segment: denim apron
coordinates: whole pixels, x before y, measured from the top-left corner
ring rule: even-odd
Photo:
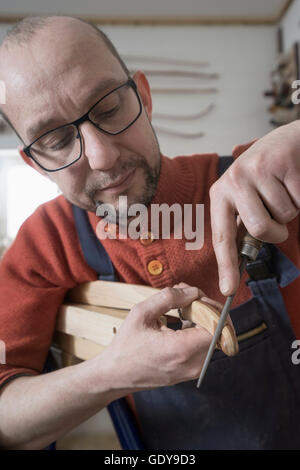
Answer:
[[[240,353],[233,357],[228,357],[216,349],[200,389],[196,389],[196,380],[133,394],[142,433],[142,442],[133,427],[129,409],[124,398],[113,402],[108,407],[119,436],[124,449],[157,449],[161,450],[232,449],[300,449],[300,366],[294,365],[291,359],[292,351],[291,346],[295,338],[279,287],[285,287],[300,275],[299,269],[274,245],[264,245],[257,260],[248,264],[247,269],[250,278],[248,285],[252,293],[252,299],[231,310],[230,314],[238,336]],[[99,279],[117,280],[113,266],[106,251],[92,230],[86,212],[73,205],[75,222],[82,249],[88,264],[99,273]],[[219,168],[220,175],[232,161],[232,157],[221,157]],[[181,323],[167,325],[175,329],[180,328]]]
[[[200,389],[196,389],[196,381],[190,381],[170,387],[165,387],[135,394],[135,403],[142,428],[145,445],[153,449],[283,449],[300,449],[300,366],[293,365],[291,358],[292,352],[291,345],[295,338],[278,285],[283,286],[288,284],[300,274],[299,270],[284,256],[273,246],[270,254],[275,256],[273,276],[257,280],[251,280],[248,284],[254,297],[230,312],[237,334],[240,338],[238,355],[229,358],[217,349],[214,354]],[[261,260],[265,253],[260,255]]]

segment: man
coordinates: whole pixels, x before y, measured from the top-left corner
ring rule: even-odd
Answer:
[[[286,311],[287,307],[296,334],[300,334],[300,324],[296,301],[299,273],[295,265],[300,265],[299,238],[300,176],[300,124],[296,122],[272,132],[249,147],[234,149],[236,160],[218,181],[218,156],[214,154],[170,159],[162,156],[151,123],[151,95],[146,76],[139,71],[130,80],[126,68],[107,39],[88,24],[72,18],[52,18],[25,20],[5,39],[0,52],[0,77],[7,85],[7,104],[1,108],[23,142],[20,153],[25,162],[58,184],[64,196],[40,207],[23,225],[16,240],[1,262],[0,310],[2,339],[7,346],[7,365],[1,365],[0,444],[6,448],[43,448],[118,398],[133,393],[144,440],[149,448],[274,448],[298,445],[296,429],[300,412],[296,391],[300,373],[292,367],[290,357],[293,334]],[[205,247],[197,252],[185,251],[183,240],[155,240],[147,245],[140,240],[102,240],[120,281],[164,288],[162,292],[133,308],[111,345],[99,356],[78,365],[41,375],[55,326],[56,313],[68,289],[82,282],[96,280],[100,271],[86,263],[77,214],[85,214],[95,234],[99,220],[95,212],[104,202],[117,208],[119,195],[126,195],[129,203],[203,203],[206,209],[211,204],[211,232],[209,214],[205,209]],[[282,243],[279,251],[271,245],[275,275],[250,283],[252,291],[243,283],[235,300],[238,329],[254,332],[263,315],[264,332],[233,360],[218,356],[208,369],[206,386],[199,392],[191,381],[199,375],[212,336],[200,328],[188,328],[176,332],[160,324],[159,317],[171,308],[180,308],[205,295],[223,301],[216,284],[219,276],[222,295],[233,293],[238,288],[237,214],[251,235],[270,243]],[[285,287],[283,303],[277,280]],[[290,430],[285,439],[282,428]]]

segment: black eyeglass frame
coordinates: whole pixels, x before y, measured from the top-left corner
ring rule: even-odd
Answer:
[[[29,145],[23,148],[24,153],[36,163],[42,169],[47,172],[56,172],[64,169],[74,164],[81,158],[82,154],[82,138],[79,127],[83,122],[88,121],[92,123],[96,128],[105,133],[109,135],[118,135],[126,130],[135,123],[140,116],[142,111],[142,103],[140,97],[138,93],[136,84],[130,76],[127,81],[112,90],[99,99],[85,114],[76,120],[70,123],[64,124],[46,132],[37,138]],[[103,129],[95,123],[89,118],[89,115],[94,108],[104,99],[111,94],[119,89],[129,85],[130,85],[134,91],[139,103],[139,111],[135,119],[128,125],[120,131],[113,133]],[[37,141],[48,134],[53,132],[61,128],[72,125],[75,126],[77,130],[77,136],[75,137],[80,139],[80,153],[78,157],[71,162],[63,166],[56,169],[48,169],[43,166],[31,153],[30,149]]]

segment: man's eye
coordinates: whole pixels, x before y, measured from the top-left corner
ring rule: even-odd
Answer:
[[[114,116],[120,108],[119,105],[113,108],[106,111],[98,111],[95,117],[96,119],[101,120],[109,118]]]
[[[69,138],[68,140],[64,140],[59,142],[52,146],[50,148],[51,151],[56,151],[60,150],[66,146],[70,143],[70,142]]]
[[[59,140],[51,140],[48,142],[44,142],[44,148],[51,151],[57,151],[62,149],[71,144],[73,139],[73,135],[68,135],[63,138]]]

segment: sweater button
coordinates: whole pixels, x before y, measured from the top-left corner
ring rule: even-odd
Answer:
[[[152,243],[154,240],[153,234],[150,232],[146,232],[142,234],[140,238],[140,243],[145,246],[146,246]]]
[[[118,235],[119,229],[117,228],[119,227],[114,224],[108,224],[107,226],[106,224],[103,230],[108,233],[112,234],[116,233],[114,234]]]
[[[158,275],[162,273],[163,269],[163,265],[162,264],[159,260],[156,259],[149,262],[147,267],[150,274],[154,275]]]

